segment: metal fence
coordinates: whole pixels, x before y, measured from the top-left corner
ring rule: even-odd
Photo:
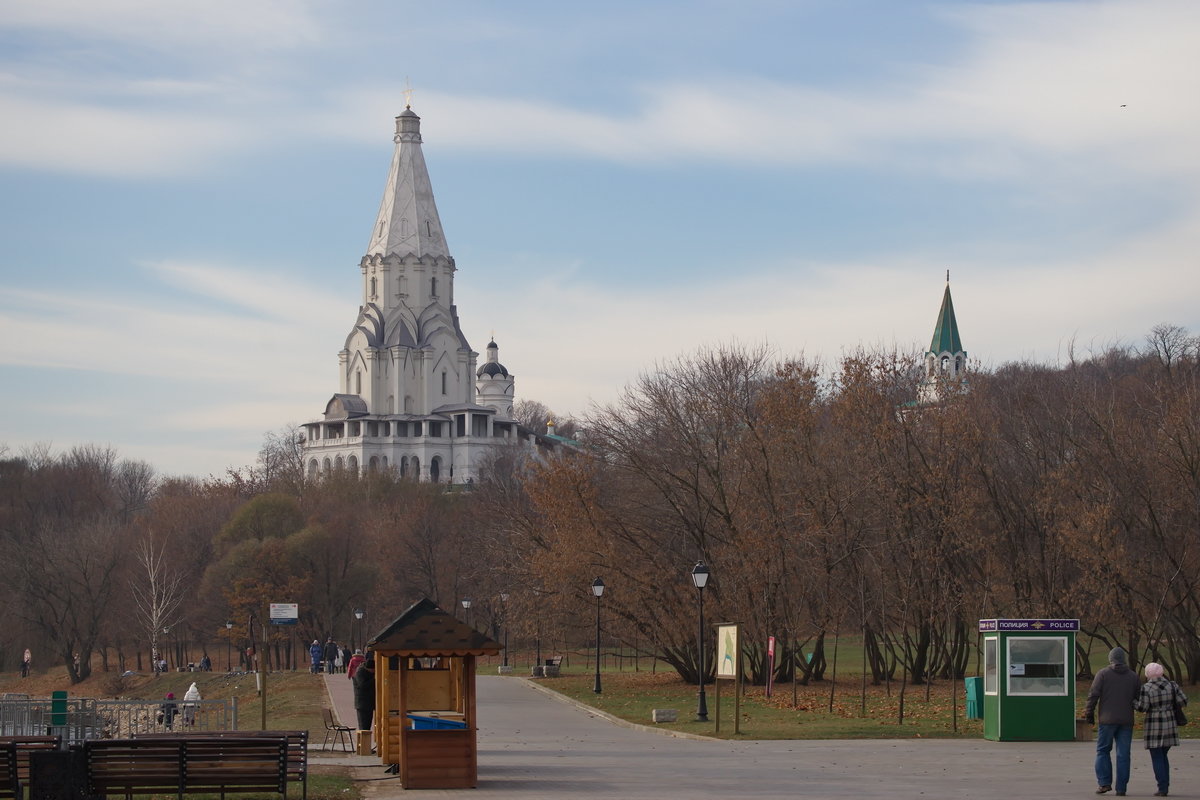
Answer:
[[[196,730],[237,730],[237,698],[226,700],[174,701],[174,711],[162,701],[120,700],[104,700],[88,698],[55,699],[6,696],[0,697],[0,735],[61,735],[66,743],[77,744],[87,739],[110,738],[124,738],[141,733]]]

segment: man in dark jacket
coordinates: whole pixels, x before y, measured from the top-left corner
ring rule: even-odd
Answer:
[[[335,664],[338,654],[338,648],[332,637],[328,637],[323,649],[323,656],[325,664],[325,672],[332,675],[335,671]]]
[[[352,680],[354,700],[354,704],[357,714],[359,730],[371,730],[375,708],[375,658],[372,651],[368,650],[365,655],[365,659],[355,672]]]
[[[1110,753],[1115,742],[1117,750],[1116,759],[1116,796],[1125,796],[1130,772],[1130,750],[1134,719],[1133,705],[1141,687],[1136,673],[1128,667],[1126,651],[1117,646],[1109,654],[1110,665],[1100,670],[1096,675],[1089,694],[1085,711],[1085,719],[1090,724],[1095,724],[1095,708],[1100,705],[1095,767],[1098,784],[1097,794],[1104,794],[1113,788],[1113,770]]]

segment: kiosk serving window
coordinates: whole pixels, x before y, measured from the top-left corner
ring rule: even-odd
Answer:
[[[994,637],[984,638],[984,693],[990,695],[998,694],[998,639]]]
[[[1006,639],[1007,648],[1008,682],[1007,692],[1010,696],[1027,695],[1065,695],[1067,691],[1067,659],[1069,652],[1066,637],[1029,637],[1011,636]]]

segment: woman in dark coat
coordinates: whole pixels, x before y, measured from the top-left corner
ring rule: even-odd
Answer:
[[[1169,788],[1169,769],[1168,752],[1171,747],[1179,745],[1179,738],[1175,720],[1174,707],[1186,705],[1188,700],[1176,683],[1166,678],[1162,664],[1151,662],[1144,669],[1147,680],[1142,686],[1134,702],[1135,709],[1146,713],[1144,728],[1145,747],[1149,750],[1158,790],[1154,796],[1167,796]]]
[[[354,673],[352,680],[354,700],[354,704],[357,714],[359,730],[371,730],[375,708],[375,658],[372,651],[368,650],[365,655],[365,660]]]

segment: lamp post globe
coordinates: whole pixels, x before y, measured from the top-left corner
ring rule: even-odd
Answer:
[[[601,578],[597,577],[591,584],[591,590],[596,599],[596,650],[595,671],[593,692],[599,695],[602,691],[600,668],[600,656],[601,644],[600,637],[601,633],[600,620],[600,600],[605,588],[605,584]]]
[[[691,577],[698,594],[699,623],[698,628],[698,678],[699,688],[698,692],[697,721],[708,722],[708,715],[705,689],[706,667],[704,644],[705,637],[703,603],[703,591],[707,584],[710,574],[709,569],[703,561],[698,561],[691,571]]]

